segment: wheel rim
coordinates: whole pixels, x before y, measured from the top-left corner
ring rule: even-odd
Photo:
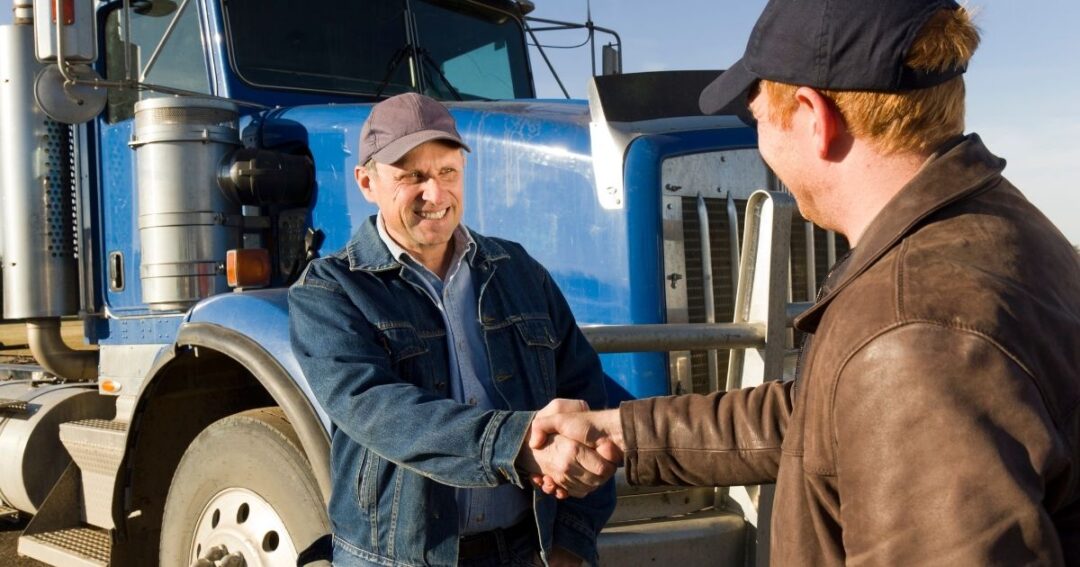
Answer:
[[[193,562],[206,555],[209,550],[217,546],[224,546],[230,554],[242,555],[247,567],[274,567],[295,565],[297,551],[282,519],[270,503],[252,491],[241,488],[230,488],[216,494],[204,509],[196,526],[189,559]]]

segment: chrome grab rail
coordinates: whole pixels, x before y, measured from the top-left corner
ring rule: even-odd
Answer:
[[[788,194],[760,191],[752,195],[748,203],[739,281],[735,309],[735,321],[730,323],[641,324],[637,325],[581,325],[582,332],[596,350],[601,353],[666,352],[681,350],[700,350],[733,349],[733,355],[729,366],[728,389],[754,384],[744,383],[744,375],[754,376],[748,382],[760,383],[767,377],[781,377],[786,349],[784,332],[798,315],[813,305],[809,302],[787,303],[788,264],[788,243],[790,239],[790,220],[794,211],[794,201]],[[757,352],[749,361],[743,358],[747,349]],[[706,305],[711,304],[710,285],[706,285]],[[707,219],[702,219],[705,233],[707,237]],[[707,238],[703,238],[703,248],[708,249]],[[711,310],[705,317],[715,320]],[[755,278],[760,274],[768,274],[767,278]]]
[[[692,324],[605,325],[584,325],[580,328],[593,347],[600,353],[655,352],[667,352],[677,350],[691,350],[749,348],[763,348],[765,344],[764,326],[752,324],[714,323]]]

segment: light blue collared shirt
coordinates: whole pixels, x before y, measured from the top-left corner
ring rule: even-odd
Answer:
[[[445,281],[425,267],[390,237],[385,227],[385,222],[380,212],[376,220],[379,236],[395,258],[420,281],[420,290],[439,308],[446,330],[450,369],[450,391],[454,400],[484,409],[496,409],[503,405],[495,402],[485,343],[478,315],[478,305],[470,264],[464,259],[472,260],[476,250],[476,242],[462,224],[456,228],[452,239],[453,253]],[[463,535],[510,527],[518,522],[531,508],[531,494],[508,483],[494,488],[457,489],[459,533]]]

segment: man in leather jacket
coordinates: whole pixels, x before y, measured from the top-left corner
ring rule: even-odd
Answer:
[[[771,0],[756,25],[743,58],[701,93],[704,112],[748,110],[757,124],[761,155],[793,194],[804,217],[846,236],[854,249],[834,268],[814,306],[795,321],[798,329],[810,334],[795,379],[732,392],[631,401],[612,411],[556,415],[533,425],[537,442],[549,430],[589,440],[606,435],[624,450],[627,479],[636,484],[725,485],[775,483],[770,560],[779,565],[941,564],[956,565],[1080,564],[1080,259],[1061,233],[1001,174],[1006,162],[990,153],[976,134],[963,135],[963,72],[979,41],[967,11],[950,0]],[[544,489],[558,492],[558,485],[547,478]]]

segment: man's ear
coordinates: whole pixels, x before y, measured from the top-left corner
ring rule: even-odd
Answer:
[[[354,170],[354,176],[358,186],[362,194],[367,201],[372,203],[376,203],[374,196],[374,189],[371,185],[371,175],[367,168],[361,165],[357,165]]]
[[[832,160],[843,145],[839,139],[846,134],[846,126],[842,115],[831,100],[816,90],[808,87],[800,87],[795,94],[796,99],[801,106],[810,112],[811,120],[807,125],[811,130],[810,134],[813,141],[813,146],[815,153],[819,159]]]

